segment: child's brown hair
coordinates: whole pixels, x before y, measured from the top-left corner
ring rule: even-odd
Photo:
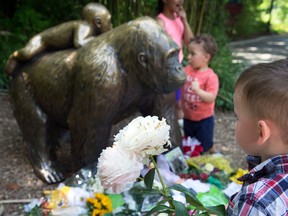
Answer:
[[[211,59],[209,60],[213,60],[212,59],[216,53],[218,48],[214,37],[208,34],[201,34],[196,36],[190,40],[189,44],[194,43],[202,45],[203,49],[205,50],[205,52],[211,55]]]

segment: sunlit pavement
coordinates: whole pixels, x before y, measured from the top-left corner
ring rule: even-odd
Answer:
[[[278,35],[264,36],[253,39],[231,42],[230,46],[232,50],[234,58],[234,62],[243,63],[245,68],[255,64],[271,62],[277,60],[283,59],[288,57],[288,34],[284,34],[282,35]]]

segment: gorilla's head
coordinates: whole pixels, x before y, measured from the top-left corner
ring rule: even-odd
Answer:
[[[148,91],[152,91],[158,93],[169,93],[178,89],[186,81],[186,76],[183,68],[178,59],[179,47],[159,24],[154,19],[147,17],[142,17],[125,24],[119,27],[119,32],[121,32],[123,38],[120,43],[114,45],[117,47],[119,57],[126,71],[130,73],[136,73],[136,75],[143,86]]]

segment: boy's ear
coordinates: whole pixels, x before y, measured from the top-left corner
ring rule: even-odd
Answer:
[[[271,135],[271,131],[270,124],[268,124],[268,122],[264,120],[259,120],[257,124],[258,124],[258,128],[259,136],[258,134],[257,144],[260,145],[264,144],[270,137]]]

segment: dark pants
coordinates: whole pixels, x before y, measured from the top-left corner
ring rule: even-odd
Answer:
[[[194,137],[201,142],[201,146],[203,147],[205,153],[208,150],[213,147],[213,142],[214,122],[214,116],[212,116],[205,119],[198,121],[191,121],[187,119],[184,119],[184,133],[186,137],[190,136],[191,138]]]

